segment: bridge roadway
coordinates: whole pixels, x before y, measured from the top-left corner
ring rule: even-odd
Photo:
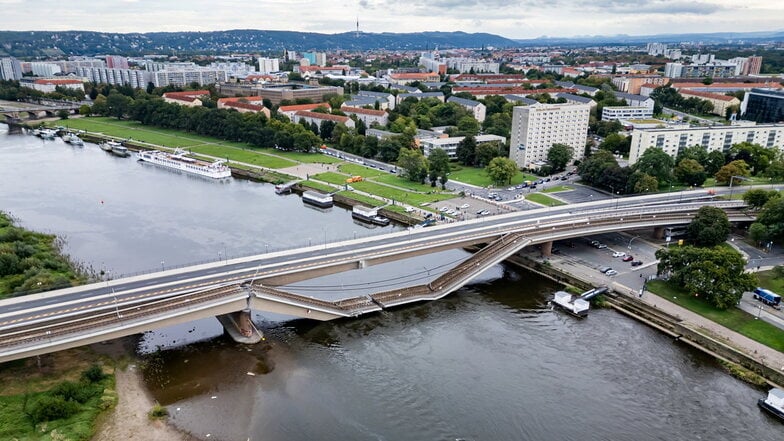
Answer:
[[[408,302],[440,298],[464,285],[483,271],[529,244],[618,230],[688,223],[698,208],[706,204],[723,206],[736,222],[753,219],[736,209],[743,204],[737,201],[714,201],[702,190],[698,191],[601,201],[507,214],[440,226],[248,257],[150,274],[26,296],[0,301],[0,362],[137,333],[176,323],[243,310],[249,308],[284,313],[321,320],[355,316]],[[487,252],[479,253],[430,284],[331,302],[282,291],[276,288],[296,281],[443,250],[463,247],[488,242]]]

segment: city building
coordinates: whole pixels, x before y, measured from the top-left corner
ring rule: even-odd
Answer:
[[[500,63],[470,58],[445,58],[443,61],[449,69],[454,69],[461,73],[482,73],[482,72],[498,74],[500,70]]]
[[[723,62],[715,62],[704,64],[691,64],[687,65],[680,63],[667,63],[665,66],[665,76],[671,78],[678,78],[682,77],[689,78],[709,77],[718,78],[726,78],[736,76],[738,67],[737,65],[725,61]]]
[[[440,76],[437,72],[417,73],[395,73],[389,74],[388,79],[391,84],[405,85],[406,84],[417,81],[422,82],[432,82],[440,80]]]
[[[667,44],[651,42],[647,44],[646,50],[648,55],[655,56],[664,56],[667,49]]]
[[[321,123],[325,121],[331,121],[338,124],[342,124],[350,128],[354,128],[356,123],[350,118],[345,116],[335,115],[301,110],[294,113],[292,121],[298,123],[303,120],[309,123],[314,123],[320,127]]]
[[[107,55],[105,58],[106,67],[116,69],[129,69],[129,64],[127,58],[123,56],[113,55]]]
[[[619,99],[623,99],[628,106],[646,107],[653,111],[655,102],[652,98],[640,95],[619,92],[615,92],[615,97]]]
[[[4,57],[0,59],[0,80],[17,80],[21,79],[23,75],[20,62],[16,58],[10,57]]]
[[[753,89],[747,92],[741,105],[741,111],[742,119],[752,121],[759,123],[767,123],[784,122],[784,91],[769,89]]]
[[[598,103],[592,99],[581,95],[576,95],[568,93],[558,93],[555,97],[565,99],[567,103],[578,104],[587,104],[591,106],[591,108],[598,106]]]
[[[266,99],[269,99],[272,104],[279,105],[283,100],[290,101],[303,100],[308,99],[314,102],[320,102],[324,100],[324,96],[329,95],[344,95],[344,88],[337,86],[314,86],[295,83],[265,84],[243,82],[241,83],[219,83],[217,87],[220,94],[226,96],[261,96]]]
[[[784,149],[784,124],[778,124],[756,125],[755,123],[745,122],[728,126],[721,125],[706,127],[677,127],[642,129],[633,130],[630,150],[629,163],[633,165],[648,148],[659,148],[669,155],[674,158],[685,148],[693,146],[702,146],[707,152],[716,151],[727,152],[735,144],[746,142],[755,143],[767,148]]]
[[[319,103],[304,104],[296,105],[280,106],[277,111],[280,114],[287,116],[290,120],[294,121],[294,116],[297,112],[302,111],[312,111],[319,108],[322,108],[329,112],[331,110],[331,106],[326,102],[321,102]]]
[[[309,65],[314,66],[326,66],[326,54],[323,52],[305,52],[302,54],[302,58],[308,61]]]
[[[202,98],[209,98],[210,94],[209,90],[195,90],[197,91],[169,92],[163,94],[163,98],[165,102],[170,103],[191,107],[201,106],[203,105]]]
[[[601,120],[612,120],[646,119],[653,117],[653,109],[645,106],[606,106],[602,108]]]
[[[51,77],[57,74],[63,72],[59,65],[55,63],[43,62],[31,62],[31,70],[33,75],[41,77]]]
[[[21,85],[46,93],[55,92],[57,87],[61,87],[71,89],[84,91],[84,83],[82,79],[64,78],[51,78],[49,79],[37,79],[21,80]]]
[[[564,144],[573,148],[573,160],[582,159],[587,137],[589,117],[591,107],[587,104],[544,104],[538,103],[527,106],[518,106],[513,108],[510,148],[510,158],[521,168],[531,168],[546,162],[548,153],[553,144]]]
[[[581,94],[587,94],[592,97],[596,95],[596,94],[600,89],[594,87],[576,84],[572,82],[556,81],[556,85],[568,89],[572,89],[576,90],[576,93]]]
[[[721,116],[725,116],[728,108],[732,106],[738,106],[742,103],[737,97],[714,93],[685,89],[683,89],[678,92],[685,98],[689,98],[693,97],[708,101],[713,104],[713,108],[712,113]]]
[[[473,116],[477,121],[481,123],[485,120],[486,112],[486,106],[480,102],[472,100],[456,97],[451,95],[447,100],[447,102],[455,103],[466,109],[471,112]]]
[[[612,78],[612,84],[621,92],[637,95],[641,94],[641,89],[643,85],[650,84],[654,84],[658,86],[664,86],[670,82],[670,78],[657,76],[623,76],[619,77]]]
[[[368,128],[371,124],[376,123],[382,126],[386,126],[388,119],[388,115],[385,111],[345,106],[345,103],[341,108],[342,112],[348,115],[355,115],[357,119],[363,121]]]
[[[428,138],[420,139],[419,143],[425,156],[428,157],[434,149],[439,148],[445,151],[451,160],[457,160],[457,148],[459,144],[465,137],[436,137],[434,138]],[[478,135],[474,137],[476,142],[477,146],[489,142],[498,142],[501,146],[506,142],[506,138],[495,135]]]
[[[435,98],[443,102],[445,101],[444,94],[441,92],[421,92],[417,93],[402,93],[397,95],[397,104],[399,104],[407,98],[413,97],[419,100],[426,98]]]
[[[185,87],[195,83],[201,86],[224,82],[228,80],[228,73],[224,70],[217,70],[205,68],[192,68],[190,69],[164,70],[154,71],[150,73],[150,81],[157,87],[173,86],[178,87]]]
[[[279,62],[279,58],[270,58],[258,57],[259,72],[263,74],[267,74],[280,71]]]
[[[240,97],[222,98],[218,99],[217,106],[218,109],[232,109],[242,113],[247,113],[251,112],[256,113],[262,113],[269,119],[271,115],[270,110],[263,105],[263,98],[259,96],[254,97]]]
[[[129,85],[134,88],[146,88],[148,84],[151,80],[151,76],[149,72],[143,70],[131,69],[110,69],[106,67],[76,67],[76,74],[92,82],[114,85]]]

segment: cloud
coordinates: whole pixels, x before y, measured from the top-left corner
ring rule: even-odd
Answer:
[[[580,6],[594,11],[617,14],[698,14],[700,15],[711,14],[726,8],[718,3],[698,2],[694,2],[686,0],[655,0],[643,2],[638,2],[623,0],[577,0]]]

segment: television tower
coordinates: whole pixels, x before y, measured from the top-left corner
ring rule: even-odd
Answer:
[[[357,16],[356,25],[356,32],[355,34],[356,38],[359,38],[360,34],[359,25],[359,21]]]

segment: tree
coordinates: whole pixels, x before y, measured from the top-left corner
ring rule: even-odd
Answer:
[[[448,154],[442,148],[436,148],[431,151],[428,157],[429,169],[429,178],[431,186],[435,186],[438,178],[442,186],[442,189],[445,189],[445,185],[448,179],[448,175],[450,171],[449,160]]]
[[[58,119],[59,118],[62,120],[68,119],[70,115],[69,111],[64,109],[62,109],[57,112]]]
[[[701,163],[705,168],[706,173],[710,175],[715,175],[720,169],[726,163],[724,154],[721,151],[715,150],[708,153],[704,163],[702,161]]]
[[[674,165],[674,161],[672,157],[659,148],[648,148],[640,157],[633,167],[635,171],[639,171],[656,178],[659,184],[669,184],[672,180],[672,172]]]
[[[619,167],[616,158],[609,152],[604,150],[600,150],[582,161],[578,167],[578,171],[583,181],[584,181],[590,185],[597,185],[601,180],[607,169],[611,167]]]
[[[485,167],[489,164],[491,160],[499,155],[500,147],[497,141],[493,141],[480,144],[476,148],[476,165],[479,167]]]
[[[685,159],[691,159],[696,161],[705,168],[708,156],[708,152],[702,146],[698,145],[693,146],[687,147],[679,152],[676,158],[675,162],[679,164]],[[719,169],[717,168],[713,173]],[[722,158],[723,161],[723,155]]]
[[[758,222],[754,222],[749,228],[749,237],[753,240],[758,244],[764,243],[769,240],[770,236],[768,229],[764,224]]]
[[[779,191],[767,191],[763,189],[752,189],[743,194],[743,199],[751,208],[756,209],[762,208],[771,198],[779,197]]]
[[[733,181],[733,185],[737,185],[741,183],[742,180],[736,177],[748,177],[750,173],[747,162],[740,160],[735,160],[723,166],[714,176],[718,184],[729,184],[731,178]],[[735,178],[731,177],[735,176]]]
[[[502,157],[493,158],[485,169],[492,181],[496,184],[503,185],[511,183],[511,180],[518,172],[517,164],[510,159]]]
[[[652,176],[642,172],[636,171],[630,177],[630,183],[632,193],[654,193],[657,191],[659,182],[656,178]]]
[[[763,174],[763,176],[770,178],[773,181],[780,181],[784,180],[784,160],[777,158],[772,161],[768,166]]]
[[[401,148],[397,161],[398,167],[404,170],[404,176],[411,181],[423,183],[428,173],[427,159],[422,154],[419,150],[405,148]]]
[[[472,136],[467,136],[459,142],[456,151],[456,155],[459,162],[467,166],[471,166],[475,164],[476,158],[476,139]]]
[[[686,185],[695,186],[701,186],[707,178],[707,174],[705,173],[704,168],[700,163],[693,159],[682,159],[675,168],[675,175],[678,180]]]
[[[778,197],[768,200],[759,213],[757,220],[757,222],[767,227],[769,237],[773,239],[780,239],[784,238],[784,198]]]
[[[776,158],[777,149],[766,148],[756,144],[745,142],[733,145],[730,151],[730,158],[734,160],[743,160],[748,164],[755,175],[764,173],[767,168]]]
[[[605,138],[599,146],[600,149],[606,150],[612,152],[612,153],[627,154],[629,153],[631,144],[631,137],[622,135],[617,133],[611,133]]]
[[[689,237],[695,245],[705,247],[712,247],[725,242],[730,232],[730,223],[725,212],[720,208],[709,206],[704,206],[700,208],[687,227]]]
[[[459,135],[464,136],[476,136],[479,132],[481,127],[477,120],[472,116],[465,116],[460,119],[457,124]]]
[[[689,294],[703,299],[718,309],[726,309],[737,304],[744,292],[752,290],[756,285],[756,276],[745,272],[745,261],[742,255],[733,249],[724,247],[700,248],[689,246],[683,246],[657,250],[656,256],[659,261],[657,269],[659,274],[669,274],[669,284],[684,288]]]
[[[551,165],[553,173],[557,173],[565,170],[567,164],[571,161],[574,153],[572,147],[568,146],[568,145],[556,143],[549,149],[547,156],[547,162]]]
[[[109,116],[113,116],[121,120],[125,114],[130,108],[130,104],[131,100],[130,98],[115,91],[112,91],[109,95],[106,100],[106,111]]]

